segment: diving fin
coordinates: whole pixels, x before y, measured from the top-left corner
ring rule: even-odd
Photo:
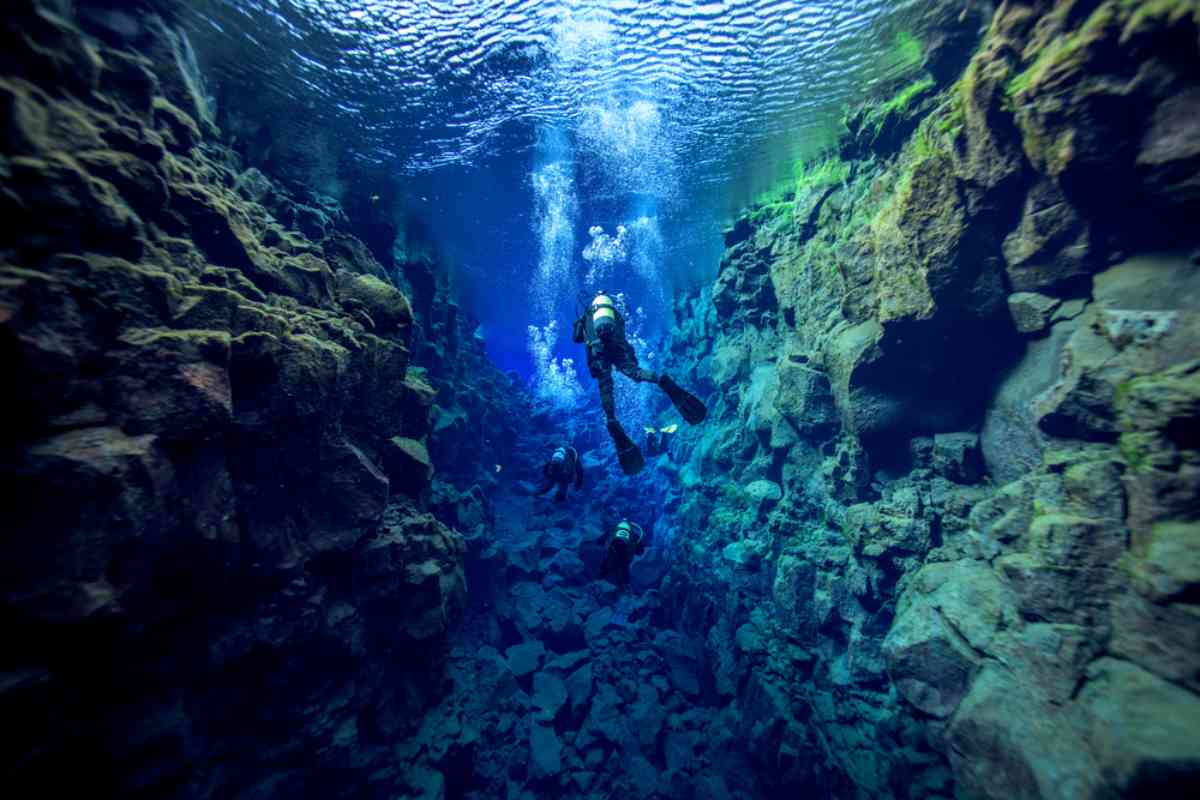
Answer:
[[[608,423],[608,430],[616,448],[619,462],[624,473],[631,476],[637,474],[644,467],[645,461],[638,447],[628,437],[620,425],[615,419]]]
[[[660,377],[659,385],[666,393],[677,410],[688,423],[695,425],[704,421],[708,410],[700,399],[683,389],[665,374]]]

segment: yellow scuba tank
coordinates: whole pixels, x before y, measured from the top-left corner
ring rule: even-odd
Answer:
[[[597,334],[603,336],[614,329],[616,324],[616,310],[612,298],[600,291],[592,301],[589,310],[591,316],[593,328]]]

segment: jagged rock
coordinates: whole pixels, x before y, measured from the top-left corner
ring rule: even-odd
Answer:
[[[1050,181],[1042,181],[1027,196],[1020,225],[1004,240],[1003,248],[1009,278],[1021,300],[1015,309],[1010,298],[1010,305],[1018,330],[1025,334],[1041,328],[1028,328],[1050,311],[1043,310],[1044,301],[1036,302],[1024,296],[1087,274],[1094,268],[1089,230],[1077,211],[1063,196],[1060,190]]]
[[[562,769],[562,744],[553,727],[535,723],[530,726],[530,751],[531,773],[535,779],[557,777]]]
[[[951,716],[971,687],[973,677],[981,662],[980,653],[988,648],[997,632],[1015,622],[1015,607],[1010,593],[986,563],[963,561],[928,565],[920,570],[902,598],[895,621],[882,644],[890,676],[905,699],[924,712],[943,718]]]
[[[590,703],[593,687],[593,672],[591,663],[587,663],[574,670],[566,679],[565,684],[569,697],[573,715],[579,715]]]
[[[79,621],[100,610],[120,609],[120,594],[148,577],[143,566],[119,579],[110,573],[109,565],[122,562],[121,549],[152,548],[179,527],[167,499],[175,472],[153,435],[130,436],[115,427],[91,427],[59,433],[28,448],[19,464],[6,464],[8,476],[4,482],[4,495],[16,515],[9,524],[27,535],[6,537],[4,545],[5,564],[10,565],[4,584],[4,603],[33,618],[57,622]]]
[[[1089,681],[1080,694],[1079,701],[1092,718],[1087,734],[1089,743],[1096,753],[1100,774],[1118,791],[1134,796],[1146,791],[1172,791],[1192,785],[1200,778],[1200,747],[1193,733],[1200,724],[1200,701],[1195,694],[1168,683],[1129,663],[1104,657],[1088,668]]]
[[[654,646],[668,664],[668,676],[673,686],[688,695],[695,695],[699,693],[700,687],[698,668],[696,657],[685,637],[664,631],[655,636]]]
[[[1200,524],[1193,522],[1165,522],[1154,525],[1149,536],[1141,544],[1145,554],[1135,562],[1133,578],[1135,589],[1148,599],[1158,603],[1184,600],[1193,594],[1200,585]]]
[[[837,414],[827,375],[790,359],[779,360],[777,368],[779,388],[774,400],[775,407],[800,431],[818,431],[831,428],[837,421]]]
[[[978,434],[954,433],[952,434],[935,434],[934,439],[932,466],[935,473],[958,483],[976,483],[983,475],[983,463]]]
[[[543,671],[535,674],[533,678],[533,687],[532,702],[534,706],[544,712],[546,721],[553,721],[567,700],[567,690],[562,679],[551,673]]]
[[[403,294],[390,284],[373,275],[342,272],[338,274],[338,296],[343,305],[352,302],[361,305],[373,325],[374,330],[383,335],[406,337],[412,318],[412,310]]]
[[[26,619],[12,643],[42,670],[43,687],[6,688],[7,710],[36,706],[76,732],[63,739],[55,722],[28,740],[40,755],[8,777],[19,794],[29,782],[46,788],[61,763],[83,763],[106,729],[120,741],[102,783],[118,795],[169,783],[185,794],[226,793],[233,774],[244,792],[261,790],[258,757],[306,766],[273,775],[271,792],[303,792],[295,784],[325,768],[382,764],[392,757],[374,740],[399,741],[415,729],[426,706],[444,691],[445,636],[465,604],[462,538],[410,505],[395,501],[379,465],[389,437],[420,428],[420,411],[401,428],[403,399],[422,394],[404,383],[409,359],[405,297],[384,284],[388,276],[346,232],[346,215],[242,166],[216,136],[183,35],[159,16],[170,4],[125,9],[23,0],[9,8],[0,35],[8,56],[0,80],[0,107],[6,114],[3,205],[12,231],[0,275],[0,364],[12,380],[0,488],[16,512],[15,530],[40,532],[4,542],[6,611]],[[42,621],[53,621],[62,635],[122,657],[88,677],[21,642],[43,638]],[[241,717],[238,731],[259,743],[255,756],[234,754],[199,787],[190,767],[228,749],[222,709],[252,706],[272,712]],[[358,302],[337,303],[333,263],[340,272],[372,278],[347,282]],[[471,386],[481,405],[499,394],[481,380]],[[67,697],[98,698],[64,711]],[[164,658],[166,640],[187,658]],[[324,742],[302,758],[301,742]],[[314,658],[326,665],[314,681]]]
[[[403,437],[393,437],[388,443],[383,456],[389,479],[396,490],[410,496],[417,496],[428,486],[433,474],[433,466],[430,462],[429,455],[425,445],[416,440]]]
[[[761,513],[771,508],[779,502],[783,495],[782,489],[776,482],[765,480],[756,480],[747,485],[746,492],[753,507]]]
[[[545,654],[545,646],[541,641],[534,640],[511,646],[505,651],[509,666],[515,676],[521,677],[532,673],[537,670]]]
[[[951,723],[946,735],[956,776],[967,790],[980,797],[997,799],[1017,797],[1066,798],[1091,796],[1101,784],[1096,763],[1081,743],[1081,732],[1002,666],[987,664]]]
[[[1017,329],[1020,333],[1036,333],[1045,329],[1049,323],[1053,314],[1061,304],[1061,300],[1032,292],[1019,292],[1009,295],[1008,302],[1009,309]]]
[[[1197,120],[1200,115],[1200,88],[1190,87],[1170,96],[1158,105],[1139,143],[1135,164],[1143,183],[1154,195],[1184,202],[1200,198],[1200,149],[1196,144],[1200,136]]]

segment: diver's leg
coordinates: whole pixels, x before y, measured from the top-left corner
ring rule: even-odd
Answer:
[[[610,363],[602,354],[593,352],[589,347],[587,358],[587,364],[590,375],[597,381],[602,407],[608,422],[615,421],[615,409],[613,380]]]
[[[622,340],[613,346],[613,361],[618,370],[633,380],[643,382],[658,383],[659,377],[654,373],[640,367],[636,354],[631,345],[626,340]]]
[[[612,373],[610,368],[606,368],[597,376],[597,380],[602,407],[606,417],[606,421],[611,422],[616,420],[615,412],[614,385]]]

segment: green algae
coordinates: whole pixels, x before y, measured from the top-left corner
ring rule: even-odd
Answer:
[[[909,107],[915,98],[934,86],[934,81],[932,77],[927,76],[906,86],[898,92],[890,99],[879,107],[879,111],[886,113],[900,113]]]
[[[924,54],[922,45],[915,35],[909,31],[903,30],[897,33],[894,40],[884,56],[882,67],[884,71],[894,74],[903,74],[914,70],[919,67],[923,60]]]
[[[1044,82],[1051,74],[1081,66],[1089,51],[1109,33],[1123,12],[1128,13],[1130,6],[1127,0],[1109,1],[1096,8],[1078,30],[1071,32],[1063,32],[1046,42],[1032,42],[1023,55],[1023,61],[1033,60],[1028,67],[1013,76],[1006,85],[1005,91],[1010,98],[1023,94]],[[1178,0],[1170,0],[1172,4],[1178,4]]]
[[[1134,471],[1138,471],[1146,467],[1148,462],[1148,455],[1156,443],[1154,435],[1140,432],[1127,432],[1120,435],[1118,441],[1118,449],[1127,466]]]
[[[863,130],[870,131],[873,138],[879,135],[888,119],[903,116],[907,114],[916,100],[923,97],[936,86],[932,77],[926,76],[905,86],[889,99],[872,108],[868,113],[862,125]]]
[[[824,188],[831,185],[845,182],[849,174],[850,165],[836,156],[831,156],[822,160],[805,163],[801,161],[794,166],[795,193],[798,197],[802,191],[818,188]]]
[[[1121,43],[1125,42],[1146,28],[1173,25],[1190,16],[1195,25],[1200,26],[1200,3],[1195,0],[1119,0],[1121,9],[1129,13],[1121,35]]]
[[[758,196],[751,205],[750,221],[757,228],[771,223],[774,218],[785,218],[790,219],[795,208],[796,200],[811,191],[823,189],[844,182],[849,177],[850,165],[836,156],[831,155],[805,161],[798,161],[793,164],[789,176]]]

